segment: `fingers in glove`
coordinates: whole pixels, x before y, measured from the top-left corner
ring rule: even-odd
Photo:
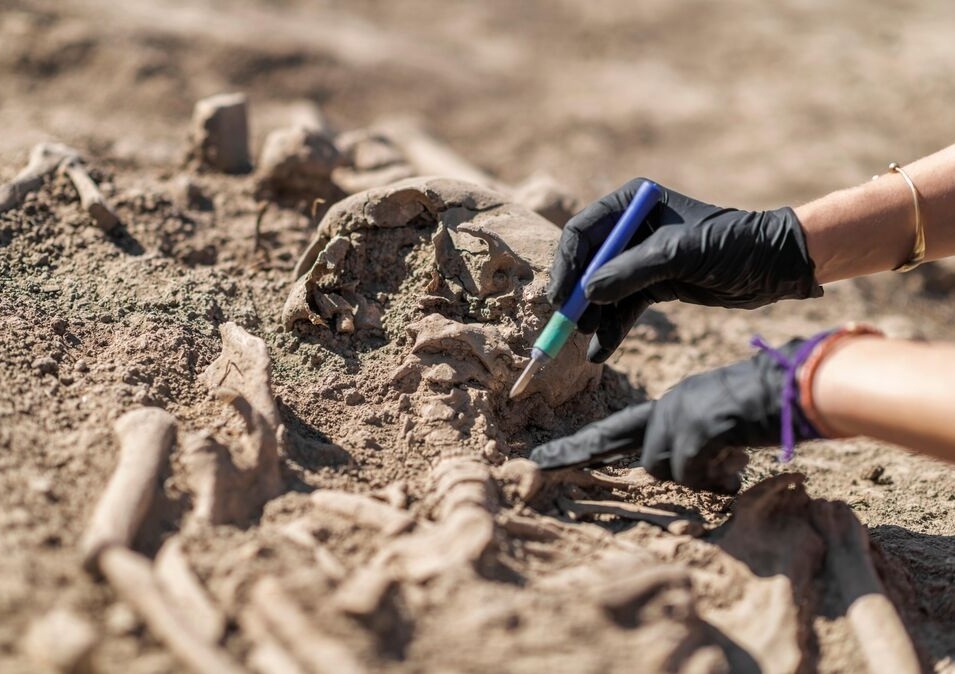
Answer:
[[[597,330],[603,319],[603,309],[600,305],[590,304],[577,322],[577,329],[584,334],[589,334],[593,333]]]
[[[588,425],[573,435],[551,441],[534,449],[529,457],[544,469],[553,469],[586,464],[620,454],[637,453],[642,446],[648,421],[651,415],[653,403],[648,402],[626,408],[606,418]]]
[[[576,282],[583,274],[588,264],[610,233],[645,179],[637,178],[590,204],[568,221],[563,230],[551,272],[551,279],[547,289],[548,300],[555,306],[562,304],[570,295]]]
[[[699,261],[689,237],[698,237],[698,231],[687,228],[666,227],[659,229],[638,245],[627,250],[601,267],[594,273],[585,289],[587,298],[593,302],[604,304],[617,302],[652,285],[667,281],[686,281],[688,276],[699,271]]]
[[[563,230],[551,270],[551,278],[547,288],[548,299],[555,306],[562,304],[571,294],[576,283],[584,273],[586,266],[596,253],[600,245],[608,235],[620,214],[600,200],[591,204],[568,221]]]
[[[588,358],[591,362],[600,363],[605,362],[617,348],[632,328],[639,317],[644,313],[651,303],[644,295],[638,293],[621,301],[612,307],[604,307],[599,324],[588,348]],[[592,308],[600,305],[591,305]]]

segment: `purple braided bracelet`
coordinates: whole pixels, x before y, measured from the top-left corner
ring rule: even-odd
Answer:
[[[832,334],[832,329],[820,333],[803,342],[798,348],[791,359],[778,350],[772,347],[758,334],[751,339],[751,345],[765,352],[776,361],[785,372],[785,379],[781,394],[781,437],[782,451],[779,458],[782,463],[787,463],[792,460],[795,449],[795,423],[798,421],[802,438],[818,438],[822,435],[807,421],[798,406],[799,395],[797,381],[798,368],[806,361],[816,346]]]

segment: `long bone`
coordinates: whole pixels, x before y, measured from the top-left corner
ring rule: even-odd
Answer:
[[[96,223],[99,228],[106,232],[112,230],[119,222],[119,217],[109,205],[90,176],[80,162],[78,157],[67,157],[60,166],[61,170],[66,174],[73,184],[80,198],[81,205],[84,209]]]
[[[104,576],[119,597],[139,612],[152,633],[167,645],[176,657],[197,674],[239,674],[244,671],[223,651],[206,641],[183,620],[177,607],[171,604],[157,579],[150,561],[145,557],[128,549],[151,505],[160,471],[167,459],[177,426],[173,416],[157,408],[142,408],[123,415],[114,426],[120,442],[120,462],[95,509],[90,525],[80,544],[86,569]]]
[[[827,543],[827,567],[831,575],[835,577],[846,605],[846,614],[871,674],[916,674],[922,671],[915,649],[892,602],[887,596],[872,561],[868,535],[847,504],[840,502],[814,501],[810,509],[813,526]]]
[[[345,646],[320,630],[297,603],[280,585],[274,577],[266,576],[257,582],[251,592],[251,601],[262,626],[269,636],[310,671],[320,674],[362,674],[365,669]]]

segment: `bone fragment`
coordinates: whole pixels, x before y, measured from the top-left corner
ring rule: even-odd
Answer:
[[[603,501],[571,500],[564,497],[558,497],[558,503],[562,510],[578,517],[605,514],[627,519],[646,522],[662,528],[672,534],[681,535],[698,536],[704,532],[701,524],[682,516],[663,510],[623,502],[611,501]]]
[[[527,502],[533,499],[540,490],[543,484],[542,472],[537,464],[527,459],[516,458],[507,461],[495,470],[495,474],[499,481],[514,485],[516,495],[522,502]]]
[[[314,533],[314,529],[308,518],[303,517],[292,521],[281,528],[280,532],[288,539],[305,548],[312,550],[318,569],[328,578],[333,581],[340,581],[346,576],[345,568],[335,555],[325,546],[319,543]]]
[[[578,198],[551,176],[539,173],[533,175],[513,189],[513,195],[515,200],[541,215],[554,224],[561,227],[582,207]]]
[[[248,106],[246,96],[240,93],[215,95],[198,101],[193,112],[191,141],[193,154],[200,164],[225,173],[244,173],[251,169],[248,134]]]
[[[108,204],[95,183],[76,156],[64,160],[60,168],[70,179],[79,194],[81,205],[95,222],[99,228],[105,232],[111,231],[119,222],[119,218],[113,209]]]
[[[419,121],[405,117],[384,120],[375,125],[374,129],[399,148],[418,176],[438,176],[469,182],[501,192],[560,227],[580,208],[580,201],[552,177],[544,174],[535,174],[516,187],[512,187],[497,180],[462,157],[447,145],[429,133]]]
[[[836,580],[847,606],[847,616],[871,674],[916,674],[922,671],[915,649],[892,602],[887,596],[873,564],[869,549],[869,539],[865,529],[845,502],[813,501],[810,512],[814,526],[827,543],[827,568]]]
[[[263,340],[252,335],[233,322],[228,322],[220,325],[220,334],[222,341],[222,353],[206,370],[202,375],[203,381],[212,389],[224,387],[236,390],[249,401],[270,426],[278,428],[280,424],[280,418],[276,404],[271,392],[270,359],[267,346]]]
[[[261,643],[257,643],[248,656],[248,665],[256,672],[263,674],[307,674],[305,670],[300,666],[290,654],[275,641],[270,640]]]
[[[368,496],[333,490],[320,490],[312,493],[310,498],[318,508],[335,513],[348,518],[361,525],[379,530],[387,536],[394,536],[409,530],[415,525],[415,520],[407,513]]]
[[[150,632],[163,642],[178,659],[196,674],[240,674],[245,671],[223,651],[208,643],[181,618],[179,612],[166,600],[165,591],[158,582],[148,559],[123,547],[112,546],[106,549],[99,556],[99,569],[120,598],[134,608],[142,617]]]
[[[320,674],[360,674],[366,671],[353,654],[340,642],[321,631],[287,592],[283,590],[275,578],[266,576],[257,582],[251,592],[252,606],[275,639],[310,671]]]
[[[546,484],[565,484],[583,487],[601,487],[609,489],[618,489],[624,491],[636,491],[654,480],[641,468],[633,469],[623,476],[616,476],[593,470],[585,469],[570,469],[549,471],[541,475]]]
[[[361,617],[371,616],[379,609],[386,594],[395,585],[395,579],[389,572],[380,566],[373,564],[368,566],[361,568],[339,586],[334,595],[333,602],[338,609],[352,616]]]
[[[190,437],[184,453],[191,488],[196,494],[195,518],[213,523],[243,522],[282,490],[279,449],[285,437],[277,406],[271,392],[270,373],[271,364],[265,342],[230,322],[219,327],[224,347],[222,353],[201,375],[206,384],[241,415],[247,428],[235,453],[206,435]]]
[[[16,207],[22,202],[26,195],[40,188],[47,177],[54,173],[64,160],[77,158],[79,154],[76,150],[64,145],[56,143],[42,143],[35,146],[30,154],[27,166],[15,177],[11,181],[0,186],[0,214]]]
[[[21,645],[22,650],[40,667],[45,671],[51,670],[63,674],[86,674],[92,671],[91,655],[98,640],[95,628],[86,620],[67,608],[58,608],[51,611],[38,620],[32,623]]]
[[[331,180],[332,171],[342,163],[341,157],[330,136],[323,130],[301,126],[294,126],[272,131],[266,138],[257,169],[257,183],[277,194],[290,194],[305,198],[332,197],[334,190]]]
[[[476,566],[494,539],[494,523],[489,513],[473,507],[455,510],[442,522],[432,527],[418,531],[411,535],[398,537],[378,555],[374,563],[392,566],[399,577],[416,582],[422,582],[455,569],[462,569]]]
[[[426,131],[422,124],[411,118],[395,118],[376,124],[375,128],[396,144],[419,175],[428,176],[434,175],[477,184],[482,186],[500,190],[503,186],[484,171],[474,166]]]
[[[120,444],[119,463],[98,503],[80,546],[85,568],[93,571],[97,565],[97,559],[103,550],[111,546],[129,547],[152,502],[161,468],[166,461],[176,432],[175,417],[159,408],[141,408],[125,414],[116,421],[113,428]]]
[[[335,142],[343,157],[344,165],[336,168],[332,171],[332,179],[345,193],[352,194],[414,176],[414,170],[407,161],[403,154],[387,136],[366,130],[357,130],[344,133],[337,137]]]
[[[190,566],[182,550],[181,542],[177,536],[172,536],[163,545],[155,558],[155,575],[169,602],[175,606],[184,624],[203,641],[210,644],[218,643],[225,634],[226,624],[226,617],[211,600]]]

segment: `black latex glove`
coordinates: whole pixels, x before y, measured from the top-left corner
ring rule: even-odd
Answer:
[[[598,270],[585,290],[592,303],[577,325],[584,333],[595,332],[587,355],[592,361],[602,362],[611,355],[646,308],[652,303],[676,300],[704,305],[751,309],[783,299],[799,299],[822,296],[822,289],[814,279],[814,268],[799,221],[790,207],[756,213],[708,205],[662,187],[663,197],[639,229],[628,249]],[[567,298],[589,262],[629,204],[644,179],[638,178],[591,204],[568,221],[563,231],[548,288],[548,299],[558,308]]]
[[[746,463],[724,450],[732,448],[778,446],[781,438],[782,391],[787,376],[784,368],[768,353],[762,351],[750,359],[687,378],[656,400],[632,406],[588,426],[571,436],[551,441],[534,449],[529,457],[545,470],[609,460],[628,454],[641,454],[641,463],[654,477],[676,481],[691,487],[733,493],[740,488],[739,471]],[[811,433],[801,421],[797,408],[794,426],[795,440],[809,439]],[[804,340],[792,340],[778,350],[790,359]]]

